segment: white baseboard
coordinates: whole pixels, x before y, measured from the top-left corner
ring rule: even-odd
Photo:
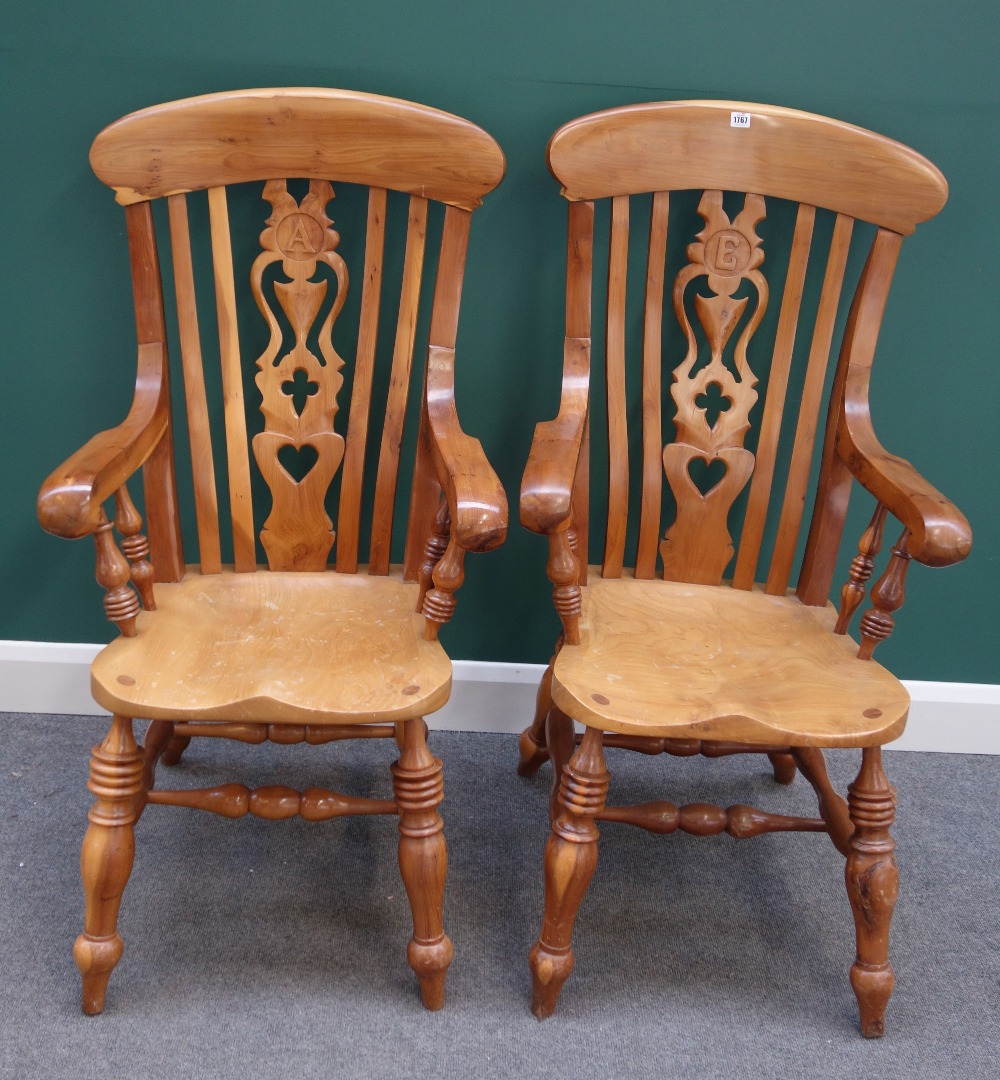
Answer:
[[[1000,685],[918,681],[909,681],[905,684],[912,698],[909,721],[904,735],[890,746],[895,750],[984,754],[1000,754]],[[99,645],[0,641],[0,712],[97,715],[103,712],[92,700],[89,690],[89,665],[99,649]],[[430,726],[437,729],[508,733],[519,733],[533,716],[536,690],[544,665],[455,661],[452,697],[447,705],[427,719]]]

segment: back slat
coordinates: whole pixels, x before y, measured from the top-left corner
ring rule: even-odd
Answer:
[[[658,192],[653,195],[650,225],[645,298],[642,375],[642,495],[637,556],[635,570],[636,578],[651,579],[655,574],[663,479],[661,405],[661,378],[662,352],[661,341],[664,276],[669,206],[669,192]]]
[[[770,497],[784,405],[802,298],[815,218],[815,207],[800,203],[797,216],[772,359],[752,481],[733,581],[734,588],[748,590],[753,587]]]
[[[369,564],[369,572],[378,575],[388,574],[394,503],[397,483],[401,442],[415,341],[416,324],[426,238],[427,199],[411,195],[399,312],[386,413],[381,443],[375,495]]]
[[[606,370],[609,471],[608,518],[603,571],[604,577],[620,577],[623,565],[628,498],[628,447],[625,372],[625,319],[626,277],[628,253],[629,203],[627,195],[613,198],[609,259],[606,337]]]
[[[231,242],[225,187],[216,187],[208,190],[213,263],[219,328],[227,454],[235,566],[236,572],[253,572],[256,567],[256,556],[246,419],[245,415]]]
[[[783,595],[788,587],[803,514],[825,378],[853,229],[853,219],[838,214],[834,229],[814,329],[780,521],[765,592],[774,595]]]
[[[796,590],[797,597],[808,606],[820,606],[828,602],[847,511],[848,500],[853,476],[836,448],[837,431],[845,394],[848,366],[864,369],[870,368],[902,241],[901,235],[881,228],[873,240],[851,306],[841,344],[836,373],[831,391],[819,476],[817,494]]]
[[[365,454],[369,421],[382,282],[387,194],[385,189],[371,188],[369,194],[366,244],[359,333],[354,382],[346,442],[339,511],[336,567],[338,572],[352,573],[357,570],[361,502]]]
[[[134,305],[139,351],[139,368],[144,369],[145,356],[156,356],[157,377],[161,379],[165,400],[170,401],[169,378],[166,349],[166,330],[159,260],[151,208],[147,206],[127,207],[125,215],[131,266]],[[173,421],[170,417],[160,439],[143,466],[143,481],[146,515],[146,526],[156,581],[179,581],[183,575],[185,564],[181,533],[173,442]]]
[[[186,199],[184,195],[169,196],[168,207],[178,324],[192,465],[195,506],[199,543],[199,554],[202,574],[215,574],[221,571],[221,559],[215,471],[199,332]]]

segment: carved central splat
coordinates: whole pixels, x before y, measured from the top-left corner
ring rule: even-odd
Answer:
[[[674,372],[671,393],[676,406],[676,441],[664,447],[663,458],[665,473],[677,505],[677,516],[660,544],[665,579],[717,585],[734,552],[727,524],[729,509],[753,473],[754,455],[743,447],[750,411],[757,399],[756,379],[748,364],[746,349],[766,310],[769,289],[759,268],[765,257],[754,228],[766,216],[763,197],[748,193],[743,209],[731,223],[723,207],[721,191],[705,191],[697,210],[706,224],[688,250],[688,263],[676,276],[673,293],[674,311],[687,340],[687,356]],[[694,295],[693,307],[712,354],[709,362],[697,369],[699,346],[685,304],[686,287],[697,278],[705,278],[713,296]],[[722,359],[727,345],[745,315],[749,298],[733,296],[745,280],[752,283],[758,298],[732,350],[731,365]]]
[[[272,570],[324,570],[335,535],[324,507],[325,494],[344,456],[344,439],[333,430],[343,361],[332,347],[331,329],[346,300],[348,277],[345,264],[335,250],[340,239],[324,209],[335,194],[328,181],[312,181],[300,206],[288,192],[285,180],[270,180],[262,193],[274,210],[260,239],[263,250],[252,267],[251,286],[257,303],[270,328],[270,343],[257,362],[265,428],[252,442],[256,461],[272,493],[273,506],[260,536]],[[275,314],[264,295],[262,282],[265,269],[279,260],[288,281],[274,281],[274,294],[291,327],[294,345],[282,355],[284,337]],[[319,261],[328,265],[337,279],[337,293],[318,333],[319,357],[308,348],[307,339],[327,296],[328,280],[312,281]]]

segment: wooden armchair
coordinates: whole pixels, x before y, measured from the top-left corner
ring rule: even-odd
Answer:
[[[909,705],[906,690],[870,656],[891,632],[911,560],[942,567],[967,556],[972,538],[965,518],[905,461],[884,451],[871,428],[867,391],[876,340],[902,238],[944,205],[948,187],[936,168],[910,149],[865,130],[793,110],[745,103],[694,101],[636,105],[579,118],[560,128],[549,143],[548,162],[569,204],[564,376],[559,416],[537,428],[521,492],[521,521],[549,539],[548,570],[564,632],[540,688],[535,722],[522,734],[520,771],[527,776],[550,757],[554,767],[552,833],[545,853],[545,921],[530,958],[535,1016],[549,1016],[573,964],[570,934],[597,862],[598,821],[626,822],[654,832],[747,837],[777,830],[825,831],[846,860],[846,882],[857,930],[857,958],[850,971],[865,1036],[880,1036],[893,981],[887,942],[898,880],[891,837],[895,797],[883,770],[880,747],[902,733]],[[743,806],[607,805],[605,746],[676,755],[766,752],[779,782],[789,783],[798,768],[817,792],[820,816],[796,819]],[[871,493],[875,506],[836,610],[828,603],[852,482]],[[860,649],[846,631],[865,594],[889,513],[903,528],[860,624]],[[862,747],[862,767],[845,800],[833,790],[824,765],[823,747]],[[592,323],[604,331],[605,394],[590,396]],[[587,568],[590,511],[605,526],[602,565]],[[818,469],[811,523],[800,553],[800,531],[813,466]],[[826,370],[841,314],[847,315],[832,380]],[[665,282],[670,282],[674,320],[662,315]],[[816,440],[823,397],[829,398],[825,435]],[[592,469],[607,470],[607,488],[588,483]],[[590,410],[602,449],[590,456]]]
[[[125,205],[138,336],[138,372],[133,406],[122,424],[93,438],[44,482],[37,507],[45,530],[69,538],[93,535],[106,612],[121,632],[92,665],[93,694],[113,715],[109,735],[93,753],[89,788],[96,797],[81,855],[87,914],[73,953],[83,975],[83,1011],[102,1011],[109,975],[123,953],[116,914],[132,866],[134,825],[148,803],[200,808],[222,815],[321,821],[345,815],[398,815],[400,865],[415,924],[408,952],[427,1009],[441,1008],[452,947],[440,920],[447,856],[440,815],[442,764],[427,751],[423,717],[448,701],[452,667],[436,635],[453,611],[466,552],[491,550],[505,539],[506,497],[478,442],[461,432],[453,392],[456,331],[471,213],[504,176],[504,157],[492,137],[464,119],[408,102],[338,89],[269,89],[217,94],[165,104],[124,117],[99,134],[90,153],[93,169]],[[361,798],[323,789],[221,787],[173,791],[153,787],[157,760],[175,764],[192,736],[319,745],[346,738],[395,738],[400,758],[392,767],[392,798]],[[183,455],[175,456],[175,420],[189,433],[197,565],[186,565],[194,530],[182,544]],[[436,262],[426,369],[413,371],[425,252]],[[171,415],[165,303],[175,307],[186,409]],[[174,306],[162,288],[155,220],[169,229]],[[200,288],[213,280],[218,334],[199,331]],[[125,483],[142,467],[148,539]],[[394,564],[393,524],[408,508],[402,566]],[[414,448],[412,485],[398,483],[403,441]],[[336,190],[341,205],[336,232],[326,210]],[[135,718],[151,721],[141,747],[132,733]],[[228,486],[217,485],[215,463],[221,450]],[[247,284],[256,306],[236,300]],[[246,242],[229,221],[247,223]]]

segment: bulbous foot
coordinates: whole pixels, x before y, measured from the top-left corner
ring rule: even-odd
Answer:
[[[439,1011],[445,1005],[445,990],[447,970],[453,959],[453,945],[448,935],[443,935],[441,939],[434,943],[424,943],[411,940],[408,946],[407,955],[408,962],[418,978],[423,1006],[430,1011]]]
[[[82,933],[76,940],[73,951],[74,960],[82,975],[82,1011],[88,1015],[97,1015],[103,1011],[110,975],[122,956],[124,943],[118,934],[114,933],[108,937],[98,938]]]
[[[573,970],[574,962],[572,951],[568,948],[561,950],[551,950],[538,941],[532,948],[529,954],[529,964],[532,976],[532,998],[531,1009],[537,1019],[543,1020],[551,1016],[555,1009],[563,985]]]

